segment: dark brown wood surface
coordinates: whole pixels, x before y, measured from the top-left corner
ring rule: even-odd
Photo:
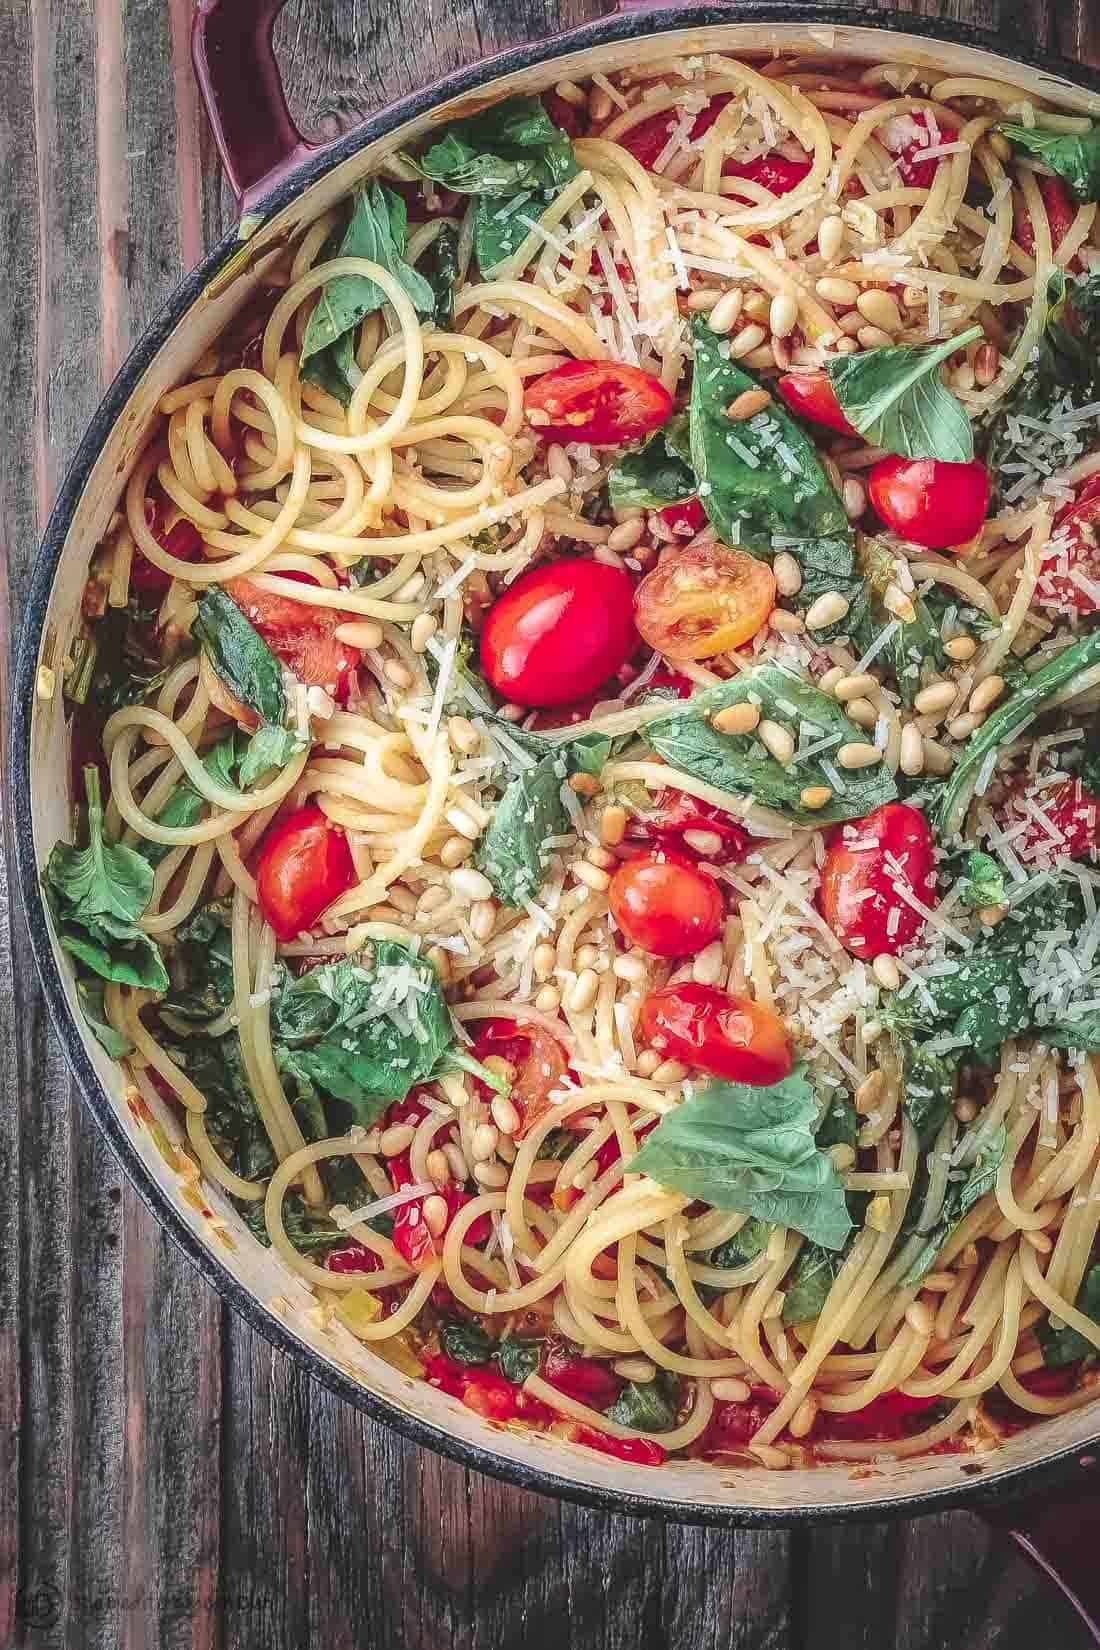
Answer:
[[[901,1525],[771,1535],[679,1529],[582,1511],[508,1488],[407,1445],[324,1392],[223,1307],[142,1209],[73,1092],[36,985],[15,889],[6,889],[0,855],[0,1646],[88,1650],[650,1650],[1085,1650],[1075,1618],[1002,1543],[965,1514]],[[0,0],[0,408],[0,688],[6,725],[8,663],[39,531],[66,464],[103,388],[164,297],[231,215],[195,94],[186,47],[192,0]],[[280,52],[296,114],[311,132],[339,130],[361,112],[495,48],[598,15],[596,0],[292,0],[279,25]],[[919,11],[976,21],[1015,41],[1100,63],[1099,0],[916,0]]]

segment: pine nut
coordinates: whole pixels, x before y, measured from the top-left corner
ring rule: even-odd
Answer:
[[[988,711],[1002,695],[1006,685],[1003,677],[994,673],[980,683],[971,696],[968,707],[970,712],[979,713]]]
[[[439,884],[435,884],[426,889],[419,897],[416,908],[418,914],[428,915],[447,903],[449,897],[446,888]]]
[[[769,295],[759,290],[754,290],[749,292],[745,299],[744,312],[749,319],[759,322],[765,321],[769,314],[771,299]]]
[[[840,765],[847,770],[861,769],[876,764],[882,760],[882,752],[876,746],[865,742],[851,742],[840,746],[837,752],[837,759]]]
[[[842,675],[836,682],[832,689],[834,695],[839,702],[845,703],[865,696],[878,690],[880,684],[874,676],[866,671],[849,675]]]
[[[449,982],[452,971],[452,963],[450,954],[439,945],[432,945],[424,953],[425,960],[435,969],[441,981],[445,984]]]
[[[844,224],[839,216],[835,215],[824,219],[819,227],[817,236],[819,252],[827,264],[833,262],[839,254],[845,238]]]
[[[1000,355],[996,345],[989,342],[982,342],[975,353],[973,367],[976,384],[981,387],[987,387],[994,382],[1000,368]]]
[[[475,841],[481,832],[481,827],[471,815],[459,806],[454,806],[447,810],[445,817],[454,830],[471,841]]]
[[[615,1361],[612,1365],[613,1370],[625,1380],[645,1384],[650,1382],[656,1377],[656,1365],[644,1358],[623,1358]]]
[[[923,740],[925,767],[931,773],[937,776],[943,776],[950,772],[954,766],[954,757],[945,747],[932,738],[925,736]]]
[[[476,1181],[487,1190],[501,1190],[508,1184],[509,1176],[509,1167],[503,1163],[484,1161],[476,1164],[473,1170],[473,1176]]]
[[[471,840],[463,836],[453,836],[444,843],[440,851],[440,859],[442,864],[449,869],[455,868],[468,858],[473,851],[474,844]]]
[[[787,1427],[792,1438],[799,1439],[805,1438],[812,1430],[817,1418],[818,1410],[818,1404],[816,1399],[809,1397],[802,1402],[791,1417]]]
[[[838,324],[842,333],[848,337],[855,338],[865,325],[862,317],[857,310],[852,309],[839,318]]]
[[[789,731],[780,724],[770,720],[761,720],[756,731],[761,742],[772,756],[783,765],[789,763],[793,757],[795,749],[794,739]]]
[[[556,94],[565,101],[579,107],[585,107],[587,100],[587,96],[583,89],[571,81],[564,80],[556,84],[554,89]]]
[[[816,282],[815,290],[818,296],[827,302],[849,306],[855,304],[860,294],[860,288],[852,281],[836,277],[823,277]]]
[[[893,339],[890,333],[885,331],[881,327],[865,324],[858,327],[855,335],[862,348],[869,350],[874,348],[887,347],[893,344]]]
[[[845,704],[845,711],[850,720],[854,722],[859,726],[869,731],[876,727],[878,719],[878,712],[871,701],[863,697],[859,697]]]
[[[827,694],[831,694],[839,698],[838,686],[841,682],[847,680],[846,674],[843,668],[835,665],[825,672],[820,679],[818,685],[821,691]],[[858,691],[851,696],[860,696]]]
[[[610,118],[613,108],[612,100],[605,90],[593,87],[588,94],[588,107],[592,120],[598,123],[602,123]]]
[[[799,314],[797,301],[789,294],[781,294],[772,299],[769,311],[769,322],[770,330],[775,337],[786,338],[794,329],[797,323]]]
[[[574,877],[594,892],[601,892],[606,890],[610,882],[610,878],[607,872],[598,867],[590,865],[586,860],[574,864],[572,868]]]
[[[652,1074],[652,1080],[659,1084],[670,1084],[680,1082],[687,1074],[688,1068],[678,1060],[672,1059],[667,1059],[658,1064]]]
[[[921,715],[938,715],[950,708],[957,696],[957,690],[954,682],[937,682],[920,690],[914,698],[914,709]]]
[[[798,562],[789,552],[783,551],[776,555],[771,566],[779,594],[789,597],[796,595],[800,591],[802,584],[802,573]]]
[[[744,291],[740,288],[734,288],[722,295],[710,312],[708,323],[710,330],[718,334],[727,334],[731,331],[739,316],[744,302]]]
[[[922,737],[920,731],[913,723],[904,725],[901,734],[899,764],[903,773],[912,778],[923,772],[925,757]]]
[[[842,498],[846,514],[851,521],[859,520],[867,511],[867,496],[866,489],[860,481],[853,477],[848,477],[843,481],[842,492]]]
[[[916,610],[909,596],[895,583],[889,583],[883,595],[883,605],[891,615],[904,623],[912,623],[916,617]]]
[[[574,954],[574,964],[578,970],[593,967],[597,964],[600,954],[594,944],[584,944],[579,947]]]
[[[438,1147],[426,1153],[425,1166],[429,1176],[438,1187],[446,1184],[450,1177],[450,1166],[444,1151]]]
[[[548,943],[542,942],[535,947],[532,958],[534,975],[537,980],[541,982],[549,979],[555,966],[556,960],[555,948]]]
[[[857,1161],[857,1153],[852,1146],[845,1144],[838,1144],[829,1148],[829,1155],[838,1171],[844,1172],[853,1168]]]
[[[704,313],[712,311],[722,298],[723,294],[719,289],[705,287],[692,291],[687,297],[687,307],[691,312]]]
[[[449,718],[448,727],[448,736],[453,747],[462,755],[472,755],[479,749],[481,742],[481,735],[478,729],[466,718],[459,716]]]
[[[692,979],[698,983],[716,984],[722,975],[725,965],[722,945],[720,941],[714,941],[698,953],[692,962]]]
[[[953,1109],[955,1117],[962,1123],[969,1124],[976,1119],[979,1107],[972,1097],[962,1096],[955,1101]]]
[[[927,307],[929,302],[927,290],[918,286],[908,285],[903,288],[901,296],[903,304],[910,309],[922,309]]]
[[[871,1201],[866,1211],[865,1224],[872,1230],[884,1232],[888,1229],[890,1223],[891,1207],[891,1202],[888,1194],[877,1194]]]
[[[957,662],[966,662],[972,658],[977,650],[977,643],[969,636],[958,636],[944,644],[944,650],[948,657]]]
[[[577,976],[565,997],[565,1005],[568,1011],[580,1014],[590,1009],[594,1003],[599,987],[599,977],[592,969],[584,969]]]
[[[473,901],[486,901],[492,899],[493,889],[489,879],[480,872],[470,867],[462,867],[454,872],[450,880],[453,892]]]
[[[899,990],[901,985],[901,977],[899,968],[893,957],[884,952],[875,957],[872,963],[872,971],[876,980],[886,990],[895,991]]]
[[[406,689],[411,686],[415,678],[412,673],[401,661],[394,659],[389,659],[384,662],[383,671],[384,675],[391,684],[400,689]]]
[[[615,958],[612,964],[612,971],[616,977],[634,983],[640,983],[648,978],[648,968],[643,958],[630,954],[626,954]]]
[[[589,863],[605,870],[615,870],[619,864],[619,860],[605,848],[597,845],[589,845],[584,856]]]
[[[849,613],[850,603],[840,592],[830,591],[824,593],[814,601],[804,616],[805,627],[810,630],[817,630],[842,621]]]
[[[862,1115],[874,1109],[885,1087],[885,1078],[882,1070],[875,1070],[856,1087],[854,1098],[855,1109]]]
[[[381,1133],[378,1147],[385,1157],[395,1157],[410,1147],[416,1130],[409,1124],[397,1124],[389,1127]]]
[[[902,319],[896,300],[887,292],[876,287],[861,293],[856,300],[856,306],[866,321],[890,334],[896,333],[902,327]]]
[[[872,1020],[865,1023],[862,1030],[862,1041],[865,1047],[870,1047],[883,1034],[883,1025],[878,1020]]]
[[[720,851],[723,845],[723,841],[720,833],[704,830],[686,830],[683,834],[686,845],[700,855],[707,858],[712,857]]]
[[[651,1049],[647,1049],[638,1054],[635,1064],[635,1074],[640,1077],[650,1079],[661,1063],[661,1057],[657,1052]]]
[[[622,842],[625,835],[628,818],[625,808],[615,804],[604,808],[600,814],[599,827],[601,841],[612,848]]]
[[[760,712],[759,707],[749,702],[743,702],[723,708],[712,717],[712,724],[718,732],[728,735],[742,735],[750,733],[756,729],[760,722]]]
[[[382,643],[384,634],[381,624],[373,620],[365,619],[338,625],[332,633],[336,639],[366,651],[376,650]]]
[[[570,484],[573,480],[573,467],[562,446],[557,443],[551,443],[546,450],[545,457],[546,467],[550,476]]]
[[[617,525],[610,533],[607,540],[607,546],[611,551],[620,552],[632,549],[641,539],[645,529],[644,518],[640,517]]]
[[[769,392],[763,389],[750,389],[740,393],[726,409],[727,417],[734,421],[744,421],[764,410],[770,405],[771,399]]]
[[[520,1126],[521,1120],[519,1112],[511,1100],[505,1096],[496,1095],[491,1103],[490,1109],[494,1122],[502,1134],[510,1136],[515,1134]]]
[[[800,802],[803,807],[812,811],[816,811],[826,806],[832,798],[833,792],[829,786],[807,786],[800,792]]]
[[[421,1207],[421,1213],[425,1224],[434,1238],[440,1236],[446,1228],[448,1217],[448,1205],[444,1198],[435,1193],[424,1198]]]
[[[960,742],[967,740],[985,720],[984,714],[968,712],[953,719],[948,725],[948,731],[953,739]]]
[[[781,371],[785,371],[791,366],[794,356],[794,347],[791,336],[773,336],[771,340],[771,347],[772,363],[762,362],[762,366],[766,367],[772,364]],[[762,352],[754,352],[753,361]]]
[[[741,360],[763,343],[767,335],[763,326],[757,323],[751,323],[739,331],[730,343],[729,352],[729,360]]]
[[[453,1176],[460,1184],[466,1181],[469,1176],[469,1167],[461,1147],[455,1143],[449,1141],[442,1149]]]
[[[471,932],[478,943],[484,943],[491,937],[496,921],[496,911],[492,901],[480,901],[471,906],[468,919]]]
[[[491,1054],[485,1057],[484,1064],[486,1069],[494,1073],[498,1078],[507,1083],[513,1083],[517,1076],[516,1067],[507,1059],[498,1055]]]
[[[410,633],[410,643],[414,652],[419,653],[426,651],[428,644],[438,629],[438,621],[433,614],[421,613],[413,622]]]
[[[475,1163],[486,1161],[494,1155],[499,1137],[497,1129],[492,1124],[482,1123],[476,1126],[472,1132],[470,1140],[470,1152]]]
[[[541,1012],[551,1014],[556,1013],[561,1004],[561,991],[554,985],[545,985],[539,989],[534,998],[535,1007]]]
[[[725,1377],[713,1381],[711,1385],[712,1396],[718,1401],[725,1402],[744,1403],[751,1397],[751,1389],[747,1383],[735,1377]]]
[[[769,627],[778,633],[787,635],[800,634],[805,630],[804,621],[800,615],[790,612],[782,608],[776,607],[769,616]]]

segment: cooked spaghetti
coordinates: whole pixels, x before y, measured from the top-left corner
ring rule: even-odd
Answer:
[[[1100,277],[1098,130],[1007,85],[913,68],[706,55],[507,100],[402,154],[265,266],[259,300],[169,394],[91,567],[81,621],[65,659],[81,847],[56,846],[43,880],[91,1027],[127,1071],[139,1114],[176,1113],[211,1203],[230,1208],[314,1290],[321,1315],[488,1417],[650,1463],[674,1451],[784,1465],[986,1447],[1014,1425],[1088,1402],[1100,1343],[1100,959],[1098,828]]]

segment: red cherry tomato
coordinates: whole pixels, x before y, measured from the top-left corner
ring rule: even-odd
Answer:
[[[711,863],[726,864],[742,862],[763,839],[754,837],[729,814],[717,806],[670,787],[655,794],[653,812],[633,817],[627,826],[627,840],[656,844],[666,850],[672,850],[686,858],[697,857]]]
[[[1065,184],[1060,178],[1037,175],[1036,180],[1045,209],[1050,229],[1053,249],[1057,251],[1076,218],[1077,208]],[[1018,193],[1014,199],[1014,237],[1023,250],[1034,256],[1035,244],[1034,229],[1022,195]],[[1075,256],[1070,265],[1071,270],[1080,268],[1079,260]]]
[[[699,1445],[699,1453],[705,1460],[724,1454],[742,1452],[776,1407],[776,1400],[753,1397],[742,1402],[719,1402],[715,1404],[713,1412]]]
[[[677,537],[692,538],[701,531],[706,524],[705,510],[700,499],[695,496],[660,508],[657,513],[668,527]]]
[[[241,578],[227,581],[225,589],[271,649],[301,682],[321,687],[340,703],[346,699],[361,658],[360,650],[336,639],[333,633],[338,626],[355,618],[352,614],[313,605],[270,592],[252,580]]]
[[[927,148],[957,141],[959,128],[948,124],[939,124],[937,136],[933,131],[926,113],[920,112],[908,117],[903,117],[893,128],[889,124],[884,128],[886,145],[896,158],[900,180],[908,187],[930,189],[935,181],[936,170],[942,157],[924,159],[923,154]],[[905,131],[909,120],[918,129],[904,142],[891,141],[891,133]]]
[[[568,1352],[560,1343],[551,1342],[547,1348],[540,1373],[545,1381],[559,1391],[595,1409],[604,1411],[618,1399],[625,1384],[623,1378],[616,1374],[608,1363]]]
[[[964,545],[974,538],[985,520],[990,498],[990,476],[981,460],[958,463],[890,456],[877,462],[869,473],[869,494],[873,508],[886,525],[905,539],[934,550]]]
[[[673,397],[658,379],[636,367],[610,361],[571,360],[536,379],[527,386],[524,400],[529,418],[532,411],[539,415],[531,424],[537,435],[547,441],[592,443],[598,445],[619,444],[648,435],[666,422],[674,410]]]
[[[154,501],[147,499],[145,505],[146,521],[157,543],[168,553],[183,561],[195,562],[201,559],[202,539],[194,524],[186,518],[181,518],[169,529],[164,528],[161,508]],[[141,551],[135,548],[131,560],[130,589],[142,596],[164,597],[172,582],[172,576],[153,564]]]
[[[480,637],[480,664],[489,683],[506,699],[532,708],[566,704],[597,688],[623,666],[639,644],[633,616],[633,583],[622,570],[590,559],[572,559],[536,566],[511,585],[488,612]]]
[[[312,927],[322,912],[358,880],[344,830],[332,823],[316,805],[307,805],[284,818],[271,827],[260,841],[256,870],[258,898],[263,915],[279,939],[287,942]]]
[[[554,1419],[554,1412],[540,1401],[506,1379],[503,1375],[487,1366],[465,1370],[461,1395],[464,1404],[488,1420],[501,1423],[519,1419],[534,1423],[546,1424]]]
[[[542,93],[541,100],[546,112],[553,124],[573,139],[583,135],[586,124],[586,112],[585,105],[572,103],[553,90]]]
[[[821,876],[819,900],[823,914],[834,934],[852,954],[868,960],[882,954],[895,955],[914,941],[925,927],[925,918],[896,892],[899,885],[905,885],[926,906],[935,900],[934,838],[924,815],[906,803],[886,803],[861,820],[838,826],[829,836]]]
[[[419,1198],[399,1206],[394,1213],[393,1242],[403,1259],[416,1270],[421,1270],[437,1258],[447,1229],[460,1210],[471,1201],[473,1195],[450,1183],[439,1194],[447,1204],[447,1216],[442,1233],[437,1237],[432,1234],[423,1218],[423,1199]],[[385,1167],[396,1191],[415,1183],[407,1150],[388,1160]],[[464,1243],[475,1248],[487,1241],[492,1231],[491,1218],[486,1214],[474,1221],[464,1236]],[[397,1121],[419,1122],[426,1114],[418,1104],[415,1110],[397,1111],[392,1106],[386,1113],[387,1126]]]
[[[347,1246],[331,1251],[326,1257],[324,1265],[327,1270],[340,1274],[357,1273],[370,1273],[381,1269],[383,1264],[381,1258],[375,1252],[356,1242],[352,1242]]]
[[[764,1086],[777,1082],[788,1076],[794,1062],[782,1021],[771,1009],[746,997],[739,997],[713,986],[686,981],[651,993],[641,1005],[640,1024],[643,1040],[667,1058],[676,1058],[715,1077]]]
[[[1079,779],[1068,776],[1057,783],[1040,788],[1025,783],[1011,791],[999,813],[999,822],[1010,839],[1013,852],[1026,864],[1040,867],[1064,856],[1077,860],[1094,859],[1100,846],[1100,800],[1086,790]],[[1043,823],[1027,805],[1029,801],[1040,810],[1048,825]],[[1051,832],[1059,833],[1057,841]]]
[[[745,552],[715,543],[684,544],[667,550],[656,567],[643,578],[634,594],[637,629],[652,648],[675,660],[696,660],[733,650],[750,640],[766,623],[775,605],[776,579],[767,563]]]
[[[779,393],[789,409],[799,417],[853,437],[858,433],[846,418],[827,374],[822,368],[811,371],[785,374],[778,381]]]
[[[1100,477],[1093,477],[1073,501],[1059,512],[1055,519],[1054,528],[1043,558],[1043,568],[1037,586],[1037,599],[1044,605],[1081,614],[1094,613],[1100,606]]]
[[[739,162],[729,159],[723,164],[722,173],[723,177],[738,177],[757,183],[774,195],[783,196],[793,191],[810,173],[813,165],[808,158],[804,160],[791,159],[777,151],[756,158],[750,162]]]
[[[615,872],[608,890],[608,900],[613,915],[629,941],[656,956],[679,957],[698,953],[721,933],[725,905],[714,879],[695,868],[689,860],[651,854],[629,859]]]
[[[614,1437],[591,1428],[579,1427],[573,1429],[572,1441],[624,1461],[637,1465],[661,1466],[666,1458],[666,1452],[662,1446],[652,1439]]]
[[[849,1413],[822,1411],[818,1414],[815,1435],[824,1440],[872,1440],[895,1441],[921,1430],[920,1418],[940,1402],[939,1398],[912,1396],[897,1390],[883,1394],[858,1410]]]
[[[473,1045],[474,1057],[483,1062],[492,1054],[504,1059],[515,1067],[516,1075],[511,1085],[510,1097],[520,1113],[522,1122],[515,1138],[521,1138],[552,1109],[554,1103],[548,1096],[557,1088],[568,1071],[566,1055],[558,1040],[537,1023],[492,1018],[482,1023]],[[482,1084],[486,1101],[491,1100],[493,1094]]]

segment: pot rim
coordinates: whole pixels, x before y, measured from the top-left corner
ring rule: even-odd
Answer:
[[[31,738],[38,657],[51,593],[72,521],[91,470],[147,367],[214,279],[242,249],[236,224],[178,285],[126,358],[84,433],[58,491],[31,573],[12,685],[11,761],[15,866],[38,974],[68,1067],[87,1106],[140,1200],[204,1279],[259,1334],[332,1392],[417,1445],[524,1489],[602,1511],[692,1525],[753,1528],[881,1521],[969,1507],[1062,1486],[1088,1446],[1066,1445],[1038,1461],[1000,1467],[982,1465],[970,1482],[853,1504],[807,1502],[782,1508],[704,1504],[588,1485],[553,1469],[529,1466],[497,1454],[490,1443],[471,1443],[398,1406],[342,1372],[290,1331],[192,1230],[169,1195],[154,1181],[94,1070],[66,994],[47,921],[33,840]],[[957,22],[852,6],[817,6],[798,0],[742,0],[732,17],[726,4],[694,5],[622,12],[540,41],[527,42],[460,68],[372,114],[344,136],[315,151],[283,176],[247,213],[255,228],[275,216],[329,172],[373,142],[440,104],[512,73],[583,49],[693,28],[751,21],[864,27],[972,47],[1100,93],[1100,71],[1049,53],[1008,48],[990,31]]]

